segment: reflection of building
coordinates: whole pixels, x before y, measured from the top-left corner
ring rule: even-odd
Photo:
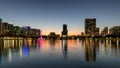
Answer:
[[[110,40],[111,44],[110,42],[111,48],[111,52],[112,56],[115,56],[120,57],[120,45],[119,47],[120,43],[120,40],[117,40],[113,39],[115,40]]]
[[[96,53],[94,40],[92,40],[86,39],[85,42],[85,53],[86,61],[90,62],[90,61],[94,62],[96,59]]]
[[[116,26],[112,27],[109,31],[109,34],[112,35],[116,36],[120,36],[120,26]]]
[[[62,40],[62,49],[63,55],[66,60],[67,56],[67,52],[68,50],[67,49],[68,45],[67,40]]]
[[[63,28],[62,35],[62,39],[67,39],[68,35],[67,25],[65,24],[63,24]]]
[[[99,28],[96,28],[96,19],[94,18],[89,18],[91,19],[88,18],[86,19],[85,20],[85,35],[88,36],[92,36],[92,37],[100,35],[99,34]]]
[[[1,49],[0,51],[0,65],[1,63],[1,57],[2,59]]]
[[[50,41],[50,45],[53,46],[55,46],[55,41],[57,40],[52,39],[50,40],[48,41]]]
[[[108,27],[105,27],[101,32],[101,36],[107,36],[108,34]]]
[[[0,62],[1,64],[2,52],[2,48],[0,44]],[[0,41],[1,41],[1,40],[0,39]]]

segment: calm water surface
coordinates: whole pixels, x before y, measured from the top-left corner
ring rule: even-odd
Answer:
[[[36,44],[34,40],[33,42],[30,40],[26,40],[25,39],[24,44],[22,40],[17,41],[11,40],[4,40],[4,44],[3,42],[0,42],[0,68],[94,68],[120,68],[120,41],[118,40],[113,41],[109,40],[91,40],[85,39],[87,40],[38,40]]]

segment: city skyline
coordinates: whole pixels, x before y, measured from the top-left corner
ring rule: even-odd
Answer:
[[[2,9],[0,12],[0,18],[4,19],[2,20],[7,22],[12,23],[15,25],[22,26],[30,26],[34,28],[41,29],[43,34],[44,34],[48,35],[50,32],[54,32],[57,34],[61,34],[63,24],[67,24],[68,28],[68,35],[74,35],[72,34],[79,35],[82,33],[80,32],[84,32],[84,22],[85,18],[96,18],[96,27],[97,25],[100,29],[100,33],[101,32],[103,28],[107,26],[109,28],[113,27],[111,26],[119,25],[120,19],[119,11],[120,13],[120,7],[119,9],[120,3],[119,5],[120,1],[118,0],[103,0],[97,1],[99,0],[49,0],[51,1],[47,0],[12,0],[13,1],[5,0],[1,0],[0,4],[0,8]]]

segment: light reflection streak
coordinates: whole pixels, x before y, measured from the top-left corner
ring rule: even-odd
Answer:
[[[67,40],[62,40],[62,48],[63,56],[66,60],[67,58],[67,51],[68,53],[67,46],[68,48]]]
[[[8,51],[8,59],[11,63],[12,59],[12,52],[10,48]]]
[[[23,52],[24,56],[27,56],[28,54],[28,49],[27,45],[24,45],[23,48]]]
[[[42,48],[42,43],[43,45],[42,39],[38,38],[37,42],[38,42],[40,48]]]

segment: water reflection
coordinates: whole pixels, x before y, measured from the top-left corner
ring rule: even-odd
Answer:
[[[26,56],[28,55],[29,51],[29,49],[27,45],[24,45],[23,48],[23,55]]]
[[[62,50],[64,58],[67,59],[68,46],[68,40],[62,40]]]
[[[55,50],[55,46],[56,40],[53,39],[49,40],[49,41],[51,49],[52,50],[54,51]]]
[[[98,44],[95,42],[95,39],[91,40],[90,39],[86,39],[85,42],[85,53],[86,61],[88,62],[92,62],[96,61],[96,47],[94,47]]]
[[[19,57],[22,58],[23,54],[22,50],[22,46],[20,46],[19,51]]]
[[[37,41],[38,44],[41,49],[42,47],[42,39],[39,38]]]
[[[1,51],[1,44],[0,47],[0,63],[1,65],[2,55],[2,51],[1,53],[2,49]]]
[[[2,47],[3,43],[3,39],[2,41],[0,37],[0,65],[2,61],[2,55],[3,45]]]
[[[111,54],[112,56],[116,56],[120,57],[120,43],[119,45],[120,40],[110,40],[111,42]]]
[[[12,50],[10,49],[8,49],[8,59],[11,63],[12,59]]]
[[[14,39],[10,40],[0,40],[0,63],[1,65],[3,61],[4,63],[8,62],[12,63],[17,62],[13,60],[16,60],[20,58],[30,58],[29,61],[34,62],[31,60],[35,60],[39,59],[41,62],[50,61],[51,63],[51,60],[56,61],[57,61],[62,58],[67,59],[66,63],[68,60],[70,63],[73,62],[81,62],[80,59],[85,59],[84,62],[92,62],[96,63],[103,60],[104,58],[106,62],[109,62],[111,60],[115,60],[116,59],[116,58],[120,60],[120,40],[112,39],[114,40],[104,39],[89,39],[90,38],[83,40],[83,39],[79,41],[80,40],[44,40],[38,39],[36,43],[36,40],[29,39],[19,40]],[[40,49],[42,51],[40,51],[36,49]],[[110,59],[108,60],[105,59]],[[63,62],[64,64],[64,59]],[[69,48],[69,52],[68,50]],[[62,53],[62,57],[61,55]],[[68,58],[69,56],[69,60]],[[113,59],[114,57],[115,59]],[[61,60],[60,62],[62,62]],[[96,60],[97,62],[95,62]]]
[[[51,39],[50,41],[49,39],[50,43],[51,48],[53,46],[54,48],[56,40]]]
[[[24,40],[18,39],[9,39],[11,40],[5,39],[6,40],[0,39],[0,64],[2,61],[2,59],[6,59],[10,62],[12,62],[13,58],[14,57],[20,56],[18,57],[22,58],[24,56],[28,56],[29,52],[29,46],[33,45],[31,44],[32,40],[31,39],[27,40],[29,39],[22,39]],[[34,44],[34,43],[33,42],[33,44]],[[14,56],[14,55],[15,55],[16,56]]]

